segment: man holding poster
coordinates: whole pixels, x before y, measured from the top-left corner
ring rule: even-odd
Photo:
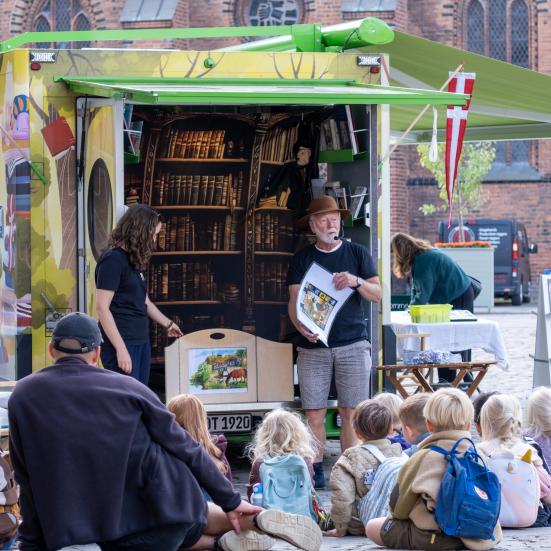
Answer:
[[[354,408],[369,396],[369,388],[371,361],[364,300],[378,302],[382,296],[376,266],[365,246],[340,239],[341,216],[346,217],[350,211],[339,209],[333,197],[321,196],[312,200],[305,216],[297,221],[299,229],[309,229],[316,235],[316,242],[295,254],[290,263],[287,279],[289,290],[289,317],[302,337],[298,350],[297,367],[303,407],[311,430],[321,443],[314,465],[316,488],[324,487],[325,481],[322,464],[325,437],[325,417],[333,369],[335,373],[339,412],[342,420],[341,433],[341,447],[343,451],[357,443],[351,421]]]

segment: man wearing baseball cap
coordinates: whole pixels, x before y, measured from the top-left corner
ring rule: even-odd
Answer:
[[[309,532],[296,534],[296,516],[273,511],[264,511],[243,501],[206,452],[176,422],[174,417],[146,386],[134,379],[97,366],[102,338],[97,322],[86,314],[74,313],[63,317],[55,327],[48,350],[56,363],[20,380],[9,401],[10,451],[20,491],[22,522],[19,531],[20,549],[24,551],[48,551],[79,544],[98,543],[103,550],[170,551],[199,544],[201,549],[221,549],[228,551],[247,549],[268,550],[276,541],[255,527],[287,539],[309,551],[318,551],[322,536],[316,545],[304,541],[315,540]],[[206,503],[202,488],[211,496],[216,505]],[[317,524],[307,519],[318,532]]]
[[[341,418],[341,447],[342,451],[356,444],[356,439],[352,424],[352,415],[356,406],[369,397],[369,389],[371,362],[367,325],[368,310],[365,306],[365,301],[380,302],[381,292],[376,266],[366,247],[340,238],[341,222],[349,214],[348,210],[340,209],[333,197],[320,195],[310,202],[306,215],[297,221],[297,228],[311,231],[316,237],[315,243],[296,253],[290,262],[287,278],[289,289],[289,317],[302,337],[298,350],[297,366],[302,405],[311,430],[321,443],[314,466],[316,488],[325,486],[325,478],[322,463],[325,439],[325,417],[332,376],[334,371],[337,390],[338,408]],[[296,303],[301,281],[314,261],[333,274],[333,283],[336,289],[351,288],[355,291],[337,314],[330,331],[327,347],[307,328],[298,320]]]

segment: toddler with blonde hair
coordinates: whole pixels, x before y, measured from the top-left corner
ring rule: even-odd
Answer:
[[[496,394],[489,397],[482,407],[480,414],[480,422],[482,442],[478,444],[478,448],[488,457],[506,451],[513,453],[516,458],[531,457],[531,461],[537,472],[540,482],[540,499],[547,503],[551,503],[551,477],[544,468],[542,460],[536,449],[522,438],[522,412],[519,400],[515,396],[504,394]]]
[[[544,387],[537,387],[529,397],[527,403],[527,435],[533,438],[540,447],[545,461],[547,465],[551,465],[551,389]]]
[[[303,458],[312,479],[314,474],[313,461],[316,456],[318,443],[311,431],[305,424],[299,414],[283,409],[275,409],[266,415],[257,430],[251,443],[248,447],[248,455],[252,462],[252,465],[247,486],[247,495],[250,500],[253,486],[260,481],[260,467],[265,459],[288,455],[296,455]]]

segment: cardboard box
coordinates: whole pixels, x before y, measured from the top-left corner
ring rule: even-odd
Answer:
[[[166,383],[166,401],[181,393],[196,394],[205,404],[220,403],[241,403],[263,401],[288,401],[293,399],[292,345],[265,340],[245,332],[223,328],[198,331],[183,336],[165,349]]]

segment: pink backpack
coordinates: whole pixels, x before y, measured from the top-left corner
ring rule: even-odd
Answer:
[[[499,478],[501,485],[501,507],[499,521],[502,527],[511,528],[522,528],[531,526],[536,520],[540,503],[540,479],[537,471],[531,460],[531,454],[526,454],[521,458],[515,456],[512,452],[507,451],[495,452],[490,456],[489,467]]]

